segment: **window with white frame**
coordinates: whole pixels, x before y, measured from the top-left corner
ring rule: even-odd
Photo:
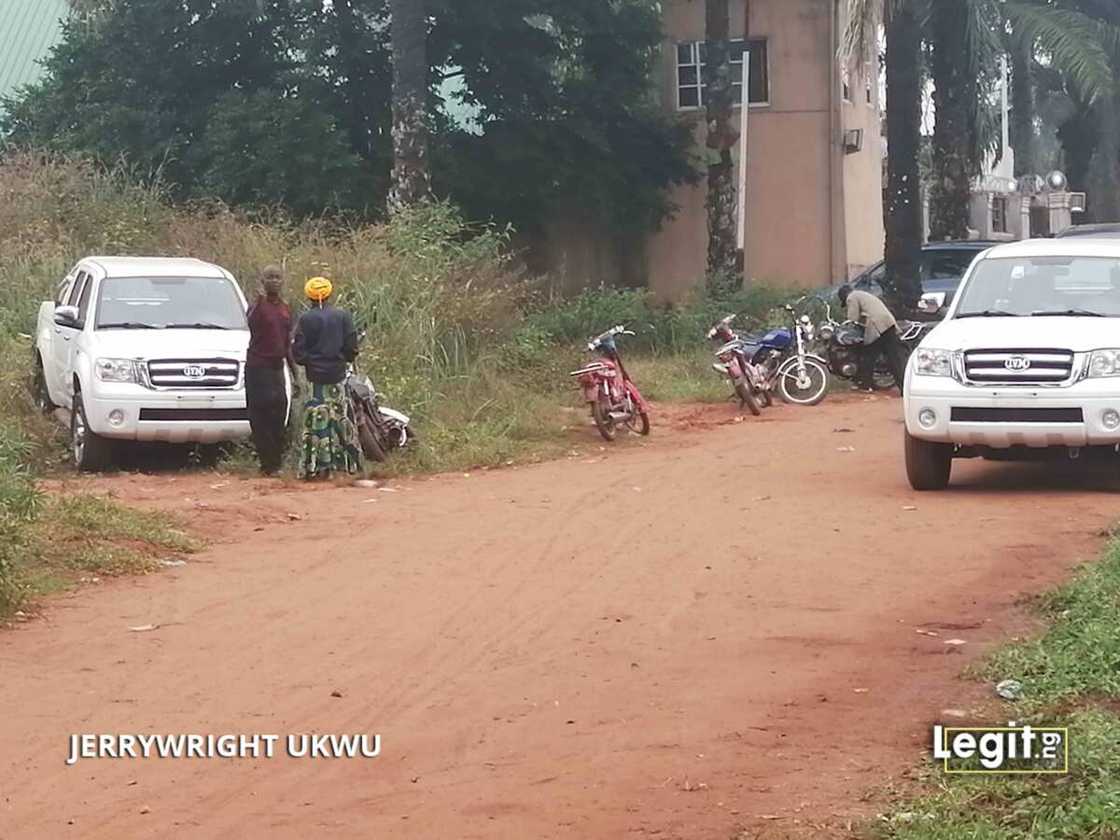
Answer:
[[[730,59],[733,88],[733,101],[736,106],[742,102],[742,71],[744,52],[749,56],[750,65],[749,88],[749,103],[754,104],[766,104],[769,100],[769,88],[767,50],[767,41],[763,39],[737,39],[730,42]],[[679,109],[693,109],[703,107],[707,81],[704,74],[706,67],[706,42],[682,42],[677,45],[677,101]]]
[[[1009,203],[1007,197],[1003,196],[993,196],[991,204],[992,232],[1002,234],[1008,233],[1008,207]]]

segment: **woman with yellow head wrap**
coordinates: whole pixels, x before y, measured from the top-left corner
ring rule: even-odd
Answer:
[[[344,383],[348,364],[356,358],[358,347],[358,336],[350,313],[332,306],[329,301],[333,293],[333,286],[329,278],[313,277],[305,283],[305,292],[311,307],[300,316],[293,343],[293,354],[297,363],[303,366],[310,386],[310,394],[305,403],[301,466],[301,474],[306,478],[325,478],[336,472],[353,473],[359,470],[361,463],[356,431],[347,413]]]

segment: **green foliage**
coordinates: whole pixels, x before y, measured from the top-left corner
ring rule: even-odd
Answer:
[[[1023,681],[1027,706],[1032,708],[1085,697],[1120,697],[1120,624],[1115,619],[1120,606],[1120,543],[1112,543],[1101,561],[1086,568],[1075,580],[1045,598],[1039,605],[1052,624],[1046,635],[1005,648],[995,655],[984,672],[993,679],[1012,677]]]
[[[386,0],[337,0],[325,8],[321,0],[118,0],[97,7],[88,20],[74,20],[48,61],[44,80],[9,104],[8,129],[15,144],[90,156],[106,166],[122,160],[146,177],[167,184],[176,198],[203,198],[250,206],[281,204],[300,217],[338,209],[374,218],[384,206],[389,171],[390,76]],[[623,230],[650,230],[669,212],[665,187],[691,178],[688,130],[660,112],[650,84],[661,36],[659,7],[648,0],[508,0],[432,0],[429,52],[434,82],[451,72],[462,77],[464,96],[480,115],[477,128],[458,126],[435,95],[430,102],[437,186],[476,219],[497,219],[531,231],[564,209]]]
[[[1062,777],[956,777],[943,783],[939,792],[904,805],[872,830],[872,836],[886,840],[1115,840],[1120,823],[1120,744],[1115,736],[1120,719],[1108,712],[1091,710],[1075,712],[1062,720],[1071,728],[1070,775]]]
[[[888,840],[1111,840],[1120,833],[1120,741],[1115,737],[1120,721],[1112,711],[1120,697],[1120,634],[1115,617],[1120,606],[1120,541],[1113,540],[1100,561],[1087,567],[1071,582],[1041,600],[1039,606],[1052,625],[1040,638],[1012,644],[996,652],[981,670],[986,680],[1019,679],[1024,685],[1024,699],[1007,708],[1007,716],[1023,722],[1070,726],[1070,774],[1066,777],[944,777],[937,773],[938,790],[930,795],[898,806],[874,834]]]
[[[527,323],[556,342],[570,345],[585,340],[615,325],[625,325],[638,334],[627,340],[627,347],[634,350],[666,353],[692,349],[703,343],[707,332],[716,321],[730,313],[738,314],[737,328],[747,330],[782,323],[785,319],[775,311],[789,299],[789,293],[765,286],[754,286],[727,296],[713,297],[702,291],[682,305],[674,306],[659,304],[651,294],[642,290],[624,290],[604,288],[586,290],[572,300],[550,304],[531,313]]]

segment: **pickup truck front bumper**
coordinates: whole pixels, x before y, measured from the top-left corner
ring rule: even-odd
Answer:
[[[1120,443],[1120,379],[1107,378],[1084,380],[1069,386],[987,386],[965,385],[949,377],[918,376],[911,373],[904,402],[906,429],[911,436],[928,441],[1001,449],[1019,446],[1035,448],[1058,447],[1114,446]]]
[[[82,394],[87,421],[91,430],[101,436],[114,439],[176,443],[215,443],[246,437],[250,432],[244,389],[189,392],[175,391],[157,391],[133,384],[98,383],[93,392]]]

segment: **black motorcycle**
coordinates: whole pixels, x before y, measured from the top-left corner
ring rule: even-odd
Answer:
[[[832,316],[831,307],[826,303],[826,315],[821,324],[818,334],[822,344],[821,353],[828,363],[830,371],[836,376],[853,381],[858,373],[860,355],[863,351],[864,337],[864,325],[850,321],[838,322]],[[908,357],[935,323],[925,322],[899,321],[897,325],[900,340]],[[871,386],[878,391],[889,390],[898,386],[893,370],[881,354],[873,370]]]
[[[363,454],[371,460],[380,462],[385,460],[388,452],[404,447],[415,438],[410,425],[410,418],[401,412],[380,404],[379,396],[371,380],[351,365],[348,370],[344,385],[348,406]]]

